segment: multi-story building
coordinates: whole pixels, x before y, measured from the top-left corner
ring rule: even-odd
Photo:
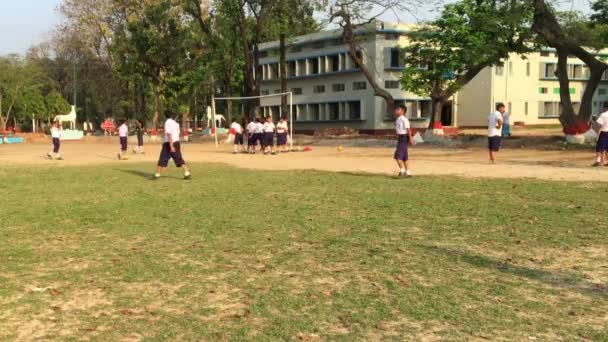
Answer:
[[[287,66],[288,86],[293,95],[295,126],[298,131],[312,131],[323,128],[349,127],[368,133],[377,133],[392,129],[393,119],[382,98],[374,96],[374,92],[364,75],[348,55],[348,47],[342,42],[340,30],[334,30],[297,37],[288,43]],[[442,113],[442,124],[449,127],[473,127],[486,125],[487,117],[497,102],[505,102],[513,122],[525,125],[558,124],[559,106],[559,84],[554,74],[557,60],[554,52],[549,48],[523,57],[513,54],[503,65],[485,69],[446,104]],[[432,99],[401,90],[400,80],[406,61],[400,48],[407,45],[406,33],[414,27],[410,25],[385,23],[378,21],[358,30],[361,39],[359,55],[379,84],[392,94],[397,103],[407,104],[413,124],[424,127],[432,111]],[[260,63],[263,70],[261,92],[266,95],[280,92],[278,41],[260,44]],[[572,58],[569,63],[569,72],[572,80],[570,89],[575,103],[580,102],[589,70],[580,60]],[[280,116],[287,113],[281,113],[280,97],[266,97],[261,100],[264,115]],[[603,102],[608,102],[608,72],[594,99],[594,110],[599,110]],[[601,58],[608,58],[607,52]]]

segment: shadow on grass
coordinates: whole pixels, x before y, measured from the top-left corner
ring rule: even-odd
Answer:
[[[150,172],[140,171],[142,170],[124,169],[114,169],[116,170],[125,173],[141,177],[142,178],[149,180],[152,180],[154,175]]]
[[[573,274],[558,272],[553,272],[522,266],[515,265],[502,261],[497,260],[486,256],[473,254],[466,251],[452,249],[434,246],[422,245],[416,245],[419,247],[434,254],[447,257],[454,260],[467,263],[475,267],[481,268],[485,268],[513,275],[519,277],[538,281],[551,286],[575,291],[584,295],[608,298],[608,287],[604,284],[593,283],[583,279],[579,276]]]

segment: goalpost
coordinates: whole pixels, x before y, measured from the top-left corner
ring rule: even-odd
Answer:
[[[224,97],[212,98],[212,124],[215,131],[216,148],[218,145],[216,121],[216,101],[237,100],[247,100],[260,99],[274,97],[279,97],[288,96],[289,112],[289,130],[290,150],[293,150],[293,143],[294,139],[293,134],[294,130],[293,109],[293,92],[287,92],[283,93],[279,93],[266,95],[243,97]],[[282,116],[285,116],[285,113],[281,113]]]

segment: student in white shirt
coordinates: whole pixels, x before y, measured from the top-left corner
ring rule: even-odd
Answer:
[[[128,130],[127,121],[126,119],[122,121],[122,122],[118,129],[120,144],[121,148],[119,153],[118,154],[118,160],[126,160],[128,159],[125,155],[127,151],[128,145]]]
[[[50,159],[57,160],[61,160],[63,159],[61,155],[59,153],[60,149],[61,127],[58,122],[53,122],[52,125],[51,130],[51,134],[53,147],[52,151],[47,154],[48,158]]]
[[[279,122],[276,127],[277,133],[277,144],[278,152],[283,152],[281,153],[289,152],[287,146],[288,140],[289,128],[288,123],[286,117],[282,116],[284,117],[281,117]]]
[[[397,145],[394,157],[399,167],[399,177],[411,177],[411,173],[408,164],[409,156],[408,149],[408,145],[415,144],[413,140],[409,120],[406,116],[407,111],[407,107],[403,105],[397,105],[394,110],[394,114],[396,118],[395,126],[397,138]]]
[[[604,112],[600,114],[596,121],[598,125],[597,132],[598,130],[598,137],[596,147],[596,159],[593,165],[595,167],[605,165],[603,166],[608,166],[608,103],[605,103],[603,107]]]
[[[250,122],[249,123],[246,127],[246,128],[248,135],[247,137],[248,139],[247,145],[248,143],[247,150],[248,152],[254,154],[257,143],[257,138],[256,134],[257,124],[258,119],[256,117],[256,119]]]
[[[262,119],[256,119],[256,137],[257,141],[259,141],[262,153],[265,149],[264,140],[264,123],[262,123]]]
[[[267,118],[266,116],[266,121],[263,126],[264,132],[263,138],[264,142],[264,154],[277,154],[274,150],[274,141],[275,129],[276,129],[275,125],[272,121],[272,116],[268,116]]]
[[[180,138],[180,126],[174,119],[175,115],[171,110],[166,110],[164,114],[166,119],[164,127],[164,143],[163,143],[154,179],[160,179],[162,169],[166,168],[170,159],[172,158],[177,168],[184,168],[184,179],[189,180],[191,179],[191,174],[187,165],[182,156]]]
[[[240,145],[241,151],[244,151],[243,127],[235,120],[237,119],[233,119],[230,128],[234,135],[234,154],[238,154],[238,148]]]
[[[502,116],[505,111],[505,105],[502,103],[498,103],[496,106],[496,111],[490,114],[488,118],[488,138],[489,158],[492,164],[496,162],[496,153],[500,151],[501,146],[502,142],[502,132],[503,118]]]

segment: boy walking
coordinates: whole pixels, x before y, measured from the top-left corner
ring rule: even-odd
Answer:
[[[154,179],[160,179],[162,169],[166,168],[170,159],[172,158],[177,168],[184,168],[184,179],[188,180],[191,179],[191,174],[187,165],[182,156],[180,138],[180,126],[174,119],[175,114],[171,111],[167,110],[165,114],[166,119],[164,127],[164,143],[163,143]]]
[[[137,120],[136,124],[135,131],[137,138],[138,144],[136,148],[134,149],[134,153],[137,153],[144,154],[144,134],[145,132],[143,123],[141,120]]]
[[[118,154],[118,160],[126,160],[128,159],[125,155],[127,151],[128,145],[128,131],[127,120],[123,120],[121,125],[120,125],[118,130],[120,143],[121,147],[120,151]]]
[[[488,137],[489,159],[493,165],[496,161],[496,155],[500,150],[502,142],[502,137],[503,115],[505,112],[505,105],[502,103],[498,103],[496,106],[496,111],[490,114],[488,120]]]
[[[52,151],[47,154],[48,158],[54,160],[61,160],[63,159],[59,153],[60,149],[61,128],[58,122],[53,122],[51,129],[51,132],[53,148]]]
[[[256,135],[257,124],[255,120],[252,120],[246,127],[246,128],[248,135],[247,147],[247,151],[252,154],[255,154],[255,149],[257,142]]]
[[[592,166],[596,167],[604,165],[604,166],[608,166],[608,103],[605,103],[603,107],[604,112],[600,114],[596,121],[598,125],[598,137],[596,147],[596,158],[595,162]]]
[[[272,120],[272,116],[268,116],[263,126],[264,134],[263,132],[264,150],[264,155],[271,154],[277,154],[274,150],[274,139],[275,131],[276,127]]]
[[[408,164],[409,157],[408,148],[410,144],[414,144],[411,133],[410,124],[409,120],[406,116],[407,111],[407,107],[403,105],[396,105],[394,112],[396,119],[395,125],[397,138],[397,144],[394,156],[399,168],[399,177],[411,177],[411,173]]]
[[[237,119],[233,119],[231,124],[230,129],[234,134],[234,154],[238,154],[238,147],[240,146],[242,152],[244,152],[244,144],[243,131],[243,127],[235,120]]]

